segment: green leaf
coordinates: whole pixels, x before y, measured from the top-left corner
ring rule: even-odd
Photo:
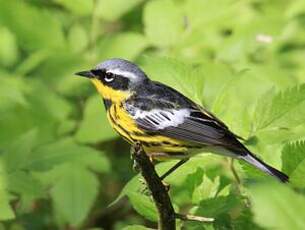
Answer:
[[[88,33],[85,29],[85,28],[80,25],[80,24],[76,24],[72,26],[69,31],[68,38],[69,45],[72,51],[78,53],[84,50],[87,46],[89,42]],[[84,2],[83,0],[82,2]]]
[[[200,198],[200,200],[202,199],[201,194],[198,194],[197,186],[198,188],[201,183],[202,183],[203,179],[204,172],[203,172],[202,168],[197,168],[195,172],[187,175],[184,181],[181,185],[179,185],[174,188],[172,188],[172,192],[175,198],[175,203],[179,205],[179,206],[189,202],[192,201],[192,203],[197,203]],[[175,173],[176,172],[172,173],[175,174]]]
[[[49,52],[45,50],[39,50],[35,52],[32,52],[23,62],[19,64],[15,71],[17,75],[25,75],[32,71],[38,67],[39,67],[42,62],[46,60],[49,56]]]
[[[0,19],[1,23],[9,28],[12,32],[16,34],[19,44],[27,50],[40,49],[47,49],[62,48],[65,43],[62,28],[60,22],[54,13],[34,7],[27,3],[23,1],[13,0],[9,1],[1,0],[0,3],[1,6],[0,11]]]
[[[29,199],[36,199],[44,196],[46,191],[41,182],[32,175],[30,173],[22,171],[23,170],[19,170],[9,174],[8,178],[10,182],[8,186],[9,191],[24,197],[26,197]]]
[[[282,127],[289,128],[302,124],[305,120],[303,114],[305,111],[305,84],[300,85],[276,94],[272,91],[268,91],[258,102],[255,110],[254,121],[254,131],[258,131],[262,129],[278,127]]]
[[[301,188],[305,188],[305,183],[304,179],[305,171],[305,161],[303,160],[298,166],[293,173],[292,175],[291,173],[290,179],[289,181],[294,185]]]
[[[30,87],[30,92],[26,93],[26,105],[11,104],[9,109],[1,110],[0,129],[7,131],[5,132],[0,132],[0,144],[6,146],[19,136],[27,132],[28,131],[36,128],[40,140],[40,144],[54,140],[57,128],[60,122],[64,121],[70,113],[72,108],[72,104],[68,103],[68,101],[51,91],[47,86],[32,79],[29,81],[24,81],[24,85]]]
[[[183,15],[181,11],[175,2],[171,0],[156,0],[148,2],[145,6],[144,11],[144,19],[143,17],[145,33],[151,42],[154,46],[167,47],[172,46],[178,43],[183,35],[184,30],[184,26]]]
[[[0,216],[0,220],[3,221],[13,219],[15,218],[15,215],[12,208],[11,208],[8,197],[9,197],[8,193],[5,191],[1,189],[0,190],[0,211],[1,215]]]
[[[45,195],[45,191],[42,185],[26,168],[29,158],[31,152],[35,146],[39,143],[39,139],[37,136],[37,130],[32,130],[19,137],[5,149],[2,154],[2,161],[5,165],[5,173],[6,177],[9,182],[6,187],[6,190],[13,193],[13,194],[18,195],[18,199],[20,199],[20,204],[18,210],[22,212],[24,204],[28,202],[29,206],[31,206],[31,202],[35,199],[43,197]]]
[[[1,157],[0,158],[0,213],[1,213],[0,217],[0,221],[5,220],[9,220],[14,218],[15,216],[13,210],[10,205],[9,195],[7,191],[7,184],[8,184],[6,171],[4,162],[3,161]]]
[[[225,184],[220,184],[224,181],[220,180],[223,179],[219,176],[218,176],[212,180],[212,179],[204,175],[202,183],[195,187],[194,190],[192,198],[192,202],[193,204],[197,204],[203,200],[206,199],[215,197],[219,195],[220,195],[224,196],[229,194],[229,189],[230,187]]]
[[[203,95],[204,103],[207,107],[212,108],[212,106],[216,98],[223,94],[224,89],[230,88],[227,86],[229,85],[230,87],[232,81],[234,81],[235,77],[235,75],[231,68],[227,65],[222,63],[217,62],[209,61],[206,60],[199,63],[197,63],[201,66],[202,72],[201,70],[200,74],[196,77],[201,79],[204,83]],[[225,103],[221,105],[225,106],[227,104]]]
[[[286,185],[270,182],[272,183],[261,184],[250,188],[255,222],[261,226],[272,229],[291,229],[300,230],[305,228],[305,198],[296,193],[290,189]]]
[[[84,112],[84,118],[80,124],[80,126],[77,132],[75,137],[79,142],[86,143],[94,143],[100,141],[109,141],[117,136],[114,131],[111,127],[107,118],[105,110],[102,99],[99,95],[95,95],[87,100]]]
[[[24,169],[24,168],[28,162],[29,157],[34,147],[38,144],[39,140],[37,134],[37,130],[35,129],[27,132],[22,135],[12,142],[6,149],[3,154],[3,160],[5,163],[7,172],[12,173],[19,170]]]
[[[12,65],[18,60],[19,54],[17,43],[16,39],[14,35],[8,28],[4,27],[0,27],[0,35],[1,33],[0,42],[0,62],[3,66],[7,67]]]
[[[247,206],[240,214],[237,218],[232,220],[232,223],[233,229],[240,230],[248,229],[255,230],[263,230],[263,228],[262,228],[255,223],[254,224],[253,215],[251,211]]]
[[[252,137],[254,141],[253,144],[255,145],[259,144],[262,148],[267,147],[271,147],[270,145],[285,143],[301,139],[305,136],[305,131],[303,125],[298,125],[300,126],[290,128],[288,129],[282,128],[276,129],[276,133],[274,129],[268,129],[259,131],[258,136],[258,138],[254,137]],[[273,151],[272,148],[271,151]]]
[[[149,191],[144,183],[143,179],[138,175],[134,177],[125,185],[125,186],[118,197],[113,203],[112,201],[112,205],[122,198],[123,196],[127,196],[129,199],[133,207],[139,214],[143,216],[149,220],[156,222],[158,220],[157,211],[157,210],[154,203],[153,202],[152,197],[144,193],[150,192]]]
[[[76,126],[76,121],[74,120],[66,120],[62,122],[58,128],[57,133],[59,135],[63,135],[71,133],[75,128]]]
[[[151,221],[157,222],[158,218],[157,214],[157,210],[151,196],[146,195],[139,191],[135,192],[129,191],[127,195],[129,199],[132,204],[133,208],[140,214],[146,218]]]
[[[235,19],[232,17],[238,13],[241,17],[245,16],[240,11],[244,10],[247,14],[248,13],[242,3],[243,2],[237,2],[233,0],[210,1],[192,0],[186,0],[184,6],[186,14],[190,21],[189,26],[193,28],[199,28],[203,26],[208,27],[212,24],[215,30],[222,26],[220,25],[227,24],[233,20]]]
[[[84,16],[90,15],[92,13],[93,7],[93,0],[85,0],[87,1],[80,0],[76,0],[72,1],[68,0],[52,0],[55,2],[61,5],[72,12],[73,13],[77,15]]]
[[[299,141],[301,142],[290,143],[285,145],[282,152],[283,171],[287,173],[290,177],[290,182],[294,185],[298,187],[305,188],[304,174],[305,172],[305,141]]]
[[[98,151],[90,147],[84,146],[77,144],[70,138],[66,138],[56,142],[52,144],[42,146],[33,152],[29,157],[27,168],[33,170],[42,171],[49,170],[61,164],[70,163],[79,164],[80,166],[87,167],[96,171],[101,172],[107,172],[110,168],[109,160]]]
[[[25,97],[25,93],[28,89],[29,88],[24,80],[19,78],[15,78],[12,76],[6,76],[6,73],[2,73],[0,72],[1,75],[0,80],[0,110],[6,110],[8,106],[9,107],[12,107],[13,104],[27,105],[27,101]]]
[[[70,113],[71,113],[72,109],[72,104],[71,104],[64,98],[49,89],[45,86],[38,83],[36,87],[38,89],[34,91],[31,96],[33,103],[37,103],[41,110],[40,112],[46,111],[44,112],[46,112],[54,119],[61,121],[67,118]],[[36,95],[42,95],[38,98],[36,98]],[[36,117],[36,118],[39,117],[38,113]]]
[[[96,14],[100,17],[107,20],[112,21],[114,21],[118,19],[123,15],[132,9],[144,0],[131,0],[127,1],[123,0],[98,0],[96,7]]]
[[[53,88],[62,95],[75,98],[75,97],[79,97],[88,96],[89,90],[92,89],[90,82],[86,79],[81,79],[75,76],[74,73],[88,68],[94,64],[86,59],[86,52],[81,55],[76,55],[76,53],[71,51],[71,50],[68,46],[66,50],[49,52],[48,60],[39,65],[39,68],[35,69],[35,77],[41,80],[51,88]]]
[[[221,216],[221,215],[229,213],[235,209],[240,208],[241,204],[241,202],[240,198],[234,195],[229,195],[227,196],[221,196],[204,200],[200,202],[199,207],[197,207],[195,213],[203,216],[217,218],[217,216]]]
[[[288,18],[292,18],[293,17],[301,14],[305,12],[305,2],[301,0],[297,0],[292,2],[291,3],[287,9],[286,10],[285,14]]]
[[[115,35],[107,36],[100,40],[100,41],[97,46],[97,49],[98,59],[101,60],[117,57],[123,58],[129,60],[134,60],[144,49],[148,47],[149,44],[146,38],[142,35],[138,33],[130,32],[125,32],[123,33],[119,33]]]
[[[202,101],[204,84],[204,79],[202,76],[202,69],[196,68],[191,65],[186,64],[176,59],[171,58],[159,57],[146,57],[142,60],[141,65],[150,78],[154,80],[159,81],[172,87],[183,93],[187,96],[195,100],[199,103]]]
[[[245,138],[251,133],[253,119],[252,115],[255,108],[255,101],[269,89],[274,86],[287,88],[287,83],[284,83],[279,79],[288,77],[282,73],[282,75],[277,74],[273,68],[265,68],[251,67],[251,69],[243,69],[237,72],[231,69],[230,70],[230,65],[225,65],[218,63],[207,62],[203,66],[205,77],[205,87],[206,103],[213,102],[211,109],[217,116],[225,122],[234,133]]]
[[[186,180],[186,184],[185,189],[188,190],[189,194],[189,196],[192,200],[193,202],[197,200],[198,200],[198,196],[196,199],[196,188],[202,183],[203,179],[204,172],[203,171],[201,168],[198,168],[194,174],[189,174]]]
[[[79,165],[68,164],[63,170],[62,175],[54,186],[51,190],[51,194],[54,204],[56,212],[64,219],[64,221],[74,226],[78,226],[84,221],[88,214],[97,196],[98,190],[98,182],[95,176],[90,172],[88,170],[78,166]]]

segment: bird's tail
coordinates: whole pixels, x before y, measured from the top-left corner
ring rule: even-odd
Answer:
[[[268,165],[258,158],[253,154],[249,152],[247,154],[241,157],[244,160],[250,164],[261,170],[266,173],[270,175],[275,177],[284,183],[288,182],[289,181],[289,177],[287,175],[280,171]]]

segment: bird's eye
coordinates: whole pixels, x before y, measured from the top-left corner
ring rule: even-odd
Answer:
[[[105,77],[104,75],[104,80],[107,82],[112,82],[114,79],[114,74],[113,74],[110,72],[106,72]]]

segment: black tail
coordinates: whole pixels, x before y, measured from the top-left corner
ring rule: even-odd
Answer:
[[[247,155],[241,157],[242,159],[259,169],[270,175],[275,177],[284,183],[288,182],[289,181],[289,177],[287,175],[280,171],[268,165],[251,153],[249,152],[248,151]]]

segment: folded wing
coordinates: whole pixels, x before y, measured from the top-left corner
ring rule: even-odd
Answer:
[[[136,105],[130,105],[127,109],[132,111],[131,114],[139,127],[147,132],[153,133],[177,139],[204,145],[223,145],[225,137],[231,134],[227,127],[214,116],[195,105],[186,108],[182,108],[169,102],[161,101],[156,102],[152,99],[146,99],[146,103],[152,103],[159,106],[153,106],[150,108],[159,108],[155,109],[143,110],[143,108],[137,108]]]

